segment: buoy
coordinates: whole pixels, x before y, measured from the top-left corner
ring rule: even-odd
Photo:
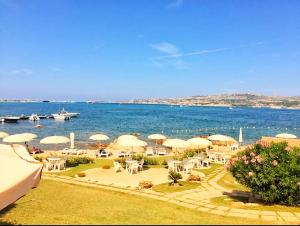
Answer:
[[[36,128],[43,128],[43,126],[39,124],[34,127]]]

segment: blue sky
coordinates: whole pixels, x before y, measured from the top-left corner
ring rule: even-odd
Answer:
[[[64,0],[33,1],[0,0],[0,98],[17,98],[75,100],[119,100],[136,98],[171,97],[240,92],[247,92],[272,95],[300,95],[300,1],[294,0],[230,0],[226,1],[214,0]]]

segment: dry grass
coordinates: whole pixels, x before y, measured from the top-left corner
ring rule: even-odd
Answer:
[[[248,220],[237,218],[223,217],[206,213],[199,212],[195,210],[189,209],[161,201],[110,191],[73,185],[51,181],[42,180],[40,186],[18,201],[11,207],[0,212],[0,222],[20,224],[261,224],[272,223],[259,220]]]

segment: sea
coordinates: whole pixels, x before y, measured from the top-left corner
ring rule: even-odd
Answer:
[[[171,105],[120,104],[104,103],[89,104],[84,102],[66,103],[58,103],[54,102],[46,103],[6,103],[0,103],[0,117],[9,115],[18,116],[22,114],[27,115],[35,114],[44,115],[50,115],[57,112],[63,108],[70,112],[77,112],[81,115],[68,121],[57,121],[53,119],[45,119],[35,122],[27,120],[21,120],[17,123],[0,123],[0,131],[4,131],[10,134],[29,132],[37,134],[38,136],[37,140],[47,136],[56,135],[69,136],[70,132],[75,132],[75,139],[78,141],[88,142],[90,135],[98,133],[106,133],[112,140],[123,134],[139,133],[141,139],[147,140],[148,134],[158,133],[166,135],[169,138],[175,138],[188,139],[199,135],[220,134],[228,135],[238,140],[240,128],[243,130],[243,143],[248,144],[252,143],[264,136],[274,136],[280,133],[292,133],[300,138],[300,110],[260,108],[236,107],[231,109],[226,107],[177,106]],[[43,128],[34,128],[38,124],[43,125]]]

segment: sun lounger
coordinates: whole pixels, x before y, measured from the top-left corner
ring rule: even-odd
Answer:
[[[167,154],[166,150],[162,149],[160,149],[157,151],[157,155],[166,155]]]
[[[105,150],[103,151],[99,154],[98,155],[98,156],[103,157],[108,157],[112,154],[111,153]]]
[[[147,149],[145,153],[146,156],[153,156],[154,154],[154,153],[153,149]]]
[[[117,152],[117,157],[121,158],[119,157],[121,157],[125,158],[126,156],[126,152],[122,151],[118,151],[120,152]]]

